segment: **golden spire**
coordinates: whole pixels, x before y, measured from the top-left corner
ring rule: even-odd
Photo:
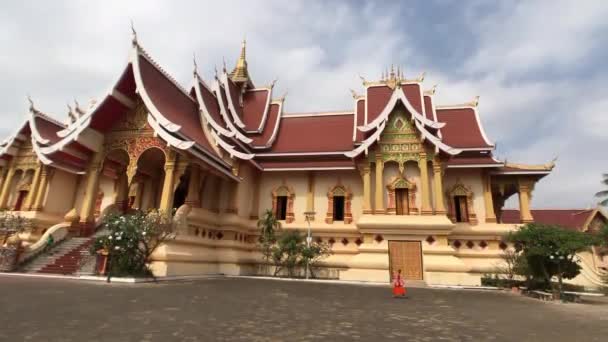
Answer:
[[[242,41],[241,52],[239,58],[234,69],[230,74],[232,81],[237,82],[249,82],[250,78],[248,72],[246,57],[246,41],[244,40]]]

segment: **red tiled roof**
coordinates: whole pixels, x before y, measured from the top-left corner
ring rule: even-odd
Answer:
[[[318,160],[307,158],[308,159],[297,158],[299,159],[279,160],[280,161],[274,160],[267,161],[263,160],[259,160],[259,164],[265,169],[270,168],[283,168],[287,169],[294,168],[336,168],[355,167],[355,162],[349,159],[335,160],[330,160],[326,159]]]
[[[456,148],[488,148],[493,147],[487,143],[483,136],[482,129],[472,108],[459,108],[455,109],[436,109],[437,121],[447,123],[441,130],[443,143]]]
[[[531,210],[532,215],[536,223],[551,225],[558,225],[568,229],[581,230],[589,217],[594,211],[593,209],[540,209],[538,210]],[[508,209],[502,211],[501,222],[503,223],[514,224],[521,223],[519,210]]]
[[[266,112],[266,105],[272,92],[268,89],[259,89],[257,90],[248,90],[243,95],[243,99],[242,120],[247,130],[253,131],[258,129]]]
[[[491,156],[487,155],[488,156],[455,156],[449,159],[447,163],[448,166],[452,165],[456,166],[456,165],[460,166],[469,165],[495,165],[498,167],[504,163],[494,160]]]
[[[309,116],[283,116],[279,125],[279,131],[276,139],[272,147],[271,152],[275,153],[306,152],[324,152],[349,151],[353,149],[353,143],[352,138],[354,115],[311,115]]]
[[[427,119],[435,121],[433,114],[432,98],[429,96],[425,95],[424,98],[425,114],[427,118]]]
[[[144,57],[139,55],[139,62],[142,80],[145,89],[147,93],[157,109],[169,120],[176,124],[181,126],[180,132],[184,134],[186,138],[194,141],[212,155],[216,154],[203,132],[200,121],[200,117],[196,102],[189,96],[183,92],[159,70]]]
[[[386,106],[393,92],[394,91],[387,86],[374,86],[367,88],[367,96],[366,100],[367,112],[367,124],[375,120]]]
[[[268,111],[268,117],[261,134],[259,134],[248,136],[253,140],[251,145],[258,147],[267,146],[276,126],[277,122],[280,118],[281,112],[280,114],[281,105],[276,103],[270,105]]]
[[[412,84],[406,84],[402,85],[402,89],[407,99],[413,107],[418,113],[423,114],[423,107],[420,84],[416,83]]]

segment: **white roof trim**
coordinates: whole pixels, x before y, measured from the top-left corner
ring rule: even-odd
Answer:
[[[209,92],[216,97],[212,90],[208,88],[208,87],[200,77],[196,74],[194,85],[196,97],[199,104],[199,109],[201,113],[202,113],[206,123],[210,125],[216,131],[221,135],[228,137],[234,137],[235,133],[224,128],[212,118],[206,105],[203,99],[202,94],[200,87],[200,83],[201,84],[206,87]]]
[[[292,114],[288,113],[285,113],[284,118],[294,118],[309,117],[313,117],[334,116],[339,116],[354,115],[354,113],[349,111],[346,111],[342,112],[329,112],[307,113],[302,113],[300,114],[296,113]]]
[[[474,107],[474,109],[473,109],[476,121],[482,136],[486,144],[492,147],[493,149],[495,146],[495,144],[491,142],[490,141],[481,123],[477,108],[478,107]]]
[[[550,171],[527,171],[523,170],[521,171],[496,171],[492,172],[492,174],[509,175],[518,175],[537,174],[549,174],[552,172]]]
[[[272,146],[274,142],[276,139],[278,133],[280,121],[284,118],[283,111],[283,105],[284,99],[276,101],[273,101],[273,104],[277,104],[279,106],[276,123],[271,136],[267,142],[266,145],[268,147]]]
[[[409,112],[412,113],[413,117],[425,125],[435,129],[439,129],[445,126],[445,123],[436,122],[432,121],[425,117],[417,111],[414,108],[408,100],[403,91],[401,87],[394,90],[387,104],[378,117],[371,122],[366,124],[365,126],[359,126],[359,131],[366,132],[371,130],[378,126],[380,122],[386,120],[396,105],[398,100],[402,100],[401,101]]]
[[[451,155],[456,155],[461,153],[463,151],[460,149],[454,148],[443,143],[440,139],[436,137],[426,130],[422,124],[418,121],[416,119],[415,124],[417,128],[418,126],[419,131],[422,133],[423,137],[429,140],[438,148],[447,153]]]
[[[353,158],[365,151],[367,155],[368,148],[372,145],[371,144],[380,139],[380,136],[384,129],[387,121],[382,121],[373,134],[361,143],[358,147],[351,151],[344,153],[345,157]]]
[[[245,125],[240,118],[237,113],[236,108],[234,105],[234,102],[232,98],[231,93],[229,88],[228,79],[226,72],[224,71],[222,75],[220,77],[221,81],[224,86],[224,90],[226,95],[229,110],[234,121],[239,128],[244,129]]]
[[[270,171],[268,172],[277,171],[314,171],[335,170],[353,170],[356,168],[354,167],[303,167],[301,168],[264,168],[263,171]]]
[[[215,144],[220,146],[229,154],[231,158],[236,157],[243,160],[250,160],[255,157],[255,154],[248,154],[235,150],[234,146],[227,143],[220,138],[216,133],[212,131],[211,134],[215,141]]]
[[[148,124],[152,127],[156,134],[162,138],[166,142],[168,147],[173,146],[181,150],[186,150],[192,147],[196,143],[193,141],[187,141],[181,140],[173,136],[163,129],[155,119],[152,114],[148,114],[147,119]]]
[[[35,140],[41,144],[48,144],[50,141],[46,139],[41,136],[35,123],[35,119],[37,114],[32,110],[30,110],[30,114],[28,119],[32,134],[32,137],[36,139]]]
[[[485,168],[502,167],[504,166],[504,162],[503,164],[478,164],[458,165],[447,165],[447,168]]]
[[[352,151],[333,151],[329,152],[297,152],[275,153],[264,153],[256,154],[256,157],[270,157],[291,156],[317,156],[324,155],[322,156],[333,155],[342,155]]]
[[[234,133],[237,139],[247,144],[251,144],[252,140],[241,133],[234,125],[234,124],[228,115],[221,96],[222,91],[220,86],[220,82],[216,79],[213,86],[218,103],[219,104],[220,112],[229,129]]]
[[[148,95],[144,86],[139,63],[139,58],[140,54],[144,58],[148,59],[144,54],[140,53],[140,49],[138,45],[134,44],[130,56],[130,62],[132,63],[133,73],[136,85],[136,92],[139,94],[147,108],[154,117],[155,121],[168,131],[173,133],[180,130],[181,126],[174,123],[167,119],[155,106],[149,95]],[[155,67],[154,63],[150,63]]]

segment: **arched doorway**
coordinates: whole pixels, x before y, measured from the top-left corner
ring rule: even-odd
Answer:
[[[162,187],[164,176],[165,154],[161,149],[153,147],[144,151],[139,157],[137,161],[137,171],[131,182],[129,192],[130,201],[132,201],[132,208],[142,210],[158,209],[160,204],[160,199],[162,191]]]

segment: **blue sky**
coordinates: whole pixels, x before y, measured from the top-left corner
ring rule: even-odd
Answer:
[[[488,134],[498,145],[497,156],[514,162],[545,163],[558,156],[557,168],[535,188],[533,204],[537,208],[592,207],[597,201],[592,195],[600,189],[601,174],[608,172],[608,69],[605,64],[608,56],[608,5],[599,1],[511,1],[505,2],[469,1],[347,1],[224,1],[220,2],[124,1],[105,0],[81,2],[44,2],[24,1],[0,4],[0,73],[2,77],[0,84],[0,134],[7,135],[21,122],[27,109],[26,94],[31,94],[39,108],[61,119],[66,117],[66,104],[75,98],[82,103],[101,97],[117,77],[126,60],[130,41],[130,18],[134,21],[141,43],[162,66],[186,86],[191,82],[192,56],[196,52],[199,67],[206,78],[210,78],[216,65],[220,69],[224,57],[230,69],[238,55],[241,40],[246,36],[250,71],[257,85],[267,84],[277,77],[277,94],[288,92],[286,107],[288,112],[349,109],[353,107],[349,89],[361,90],[360,74],[369,79],[377,79],[382,69],[393,64],[401,66],[410,78],[426,71],[426,86],[438,85],[437,97],[440,104],[461,103],[480,95],[480,113]]]

